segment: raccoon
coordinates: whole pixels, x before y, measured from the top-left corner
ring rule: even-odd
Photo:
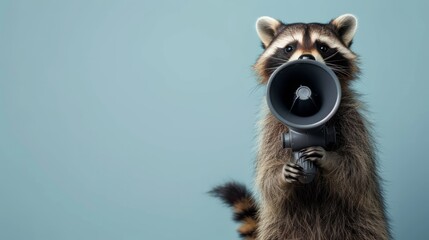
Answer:
[[[260,17],[256,23],[256,29],[264,50],[254,65],[254,69],[258,76],[260,85],[266,84],[271,74],[282,64],[299,59],[310,59],[321,62],[332,69],[340,81],[342,90],[342,98],[338,111],[330,121],[337,128],[337,143],[334,149],[329,151],[319,146],[310,147],[302,150],[307,160],[313,162],[319,169],[314,181],[308,184],[300,184],[296,178],[303,173],[301,168],[293,163],[291,150],[282,148],[280,134],[289,130],[269,112],[265,102],[263,104],[263,117],[260,122],[260,129],[256,168],[256,187],[259,191],[260,199],[256,201],[249,190],[243,185],[233,182],[214,188],[211,192],[214,196],[218,197],[234,209],[234,219],[242,224],[238,230],[243,238],[248,240],[319,239],[343,239],[376,240],[391,238],[377,167],[374,142],[370,133],[371,127],[362,114],[362,105],[351,85],[359,74],[358,57],[350,48],[357,28],[357,18],[352,14],[343,14],[326,24],[318,23],[295,23],[287,24],[270,17]]]

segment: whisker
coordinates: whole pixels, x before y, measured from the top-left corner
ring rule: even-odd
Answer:
[[[333,61],[329,61],[324,63],[327,65],[328,65],[340,67],[344,67],[346,66],[340,65],[333,63]]]
[[[263,69],[269,70],[276,69],[284,64],[285,63],[279,63],[281,64],[273,65],[270,67],[266,67]]]
[[[335,52],[335,53],[324,59],[325,61],[333,57],[340,52],[338,51]]]
[[[345,71],[349,69],[340,66],[332,65],[328,65],[327,63],[327,66],[333,69],[344,70]]]
[[[342,62],[345,60],[343,59],[339,59],[335,60],[329,60],[328,62],[332,63],[335,62]]]
[[[338,74],[349,77],[352,76],[348,73],[343,71],[337,70],[332,70],[337,74]]]
[[[351,76],[351,74],[347,71],[348,69],[343,68],[339,66],[332,65],[328,65],[327,63],[327,66],[331,68],[334,72],[337,72],[343,75],[347,76]]]
[[[327,66],[332,68],[335,69],[347,71],[350,70],[348,68],[336,65],[332,65],[326,64]]]
[[[273,59],[280,60],[285,62],[289,60],[287,59],[279,58],[271,56],[270,58]]]
[[[342,66],[338,65],[326,64],[328,66],[333,67],[339,69],[347,70],[349,68]]]
[[[268,68],[264,68],[267,69],[271,69],[280,67],[280,66],[284,64],[282,63],[279,64]]]
[[[280,66],[275,67],[265,68],[265,70],[274,70],[278,68]]]

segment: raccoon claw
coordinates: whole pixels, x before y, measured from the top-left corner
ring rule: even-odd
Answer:
[[[310,147],[303,149],[300,151],[301,155],[305,160],[313,162],[317,165],[320,166],[324,158],[325,160],[326,153],[325,149],[323,147],[317,146],[319,147]]]
[[[283,176],[285,181],[289,183],[294,183],[299,181],[298,178],[302,176],[304,174],[303,172],[303,168],[297,164],[293,163],[288,163],[284,165],[283,170]]]

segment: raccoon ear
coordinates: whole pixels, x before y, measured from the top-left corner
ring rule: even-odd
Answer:
[[[330,24],[334,26],[337,30],[345,45],[349,47],[351,44],[357,28],[357,19],[354,15],[350,14],[344,14],[332,20],[331,20]]]
[[[281,22],[273,18],[267,16],[263,16],[263,17],[258,18],[256,22],[256,30],[259,37],[262,42],[263,47],[266,48],[271,42],[278,32],[278,28],[283,24]]]

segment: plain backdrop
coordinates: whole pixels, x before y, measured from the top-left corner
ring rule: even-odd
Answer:
[[[344,13],[353,13],[359,18],[359,25],[352,49],[360,55],[362,74],[355,86],[368,106],[368,118],[373,122],[379,150],[378,154],[393,235],[398,239],[429,239],[427,217],[429,213],[427,138],[429,134],[428,83],[428,1],[250,1],[246,0],[210,1],[190,0],[176,1],[78,0],[70,1],[40,0],[36,1],[2,0],[0,4],[0,239],[16,240],[97,239],[157,239],[161,240],[174,239],[238,239],[230,210],[205,193],[213,186],[232,179],[242,182],[253,188],[256,127],[260,103],[266,88],[257,85],[251,66],[262,51],[253,25],[259,16],[268,15],[286,22],[326,22]]]

